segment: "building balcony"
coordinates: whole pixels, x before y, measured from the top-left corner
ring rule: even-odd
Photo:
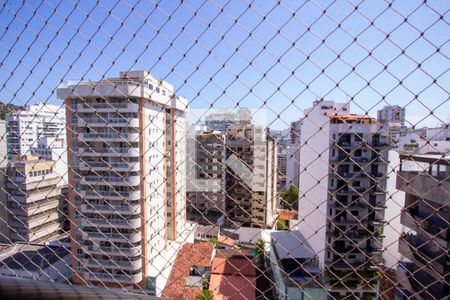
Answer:
[[[41,227],[45,227],[53,221],[59,220],[61,216],[59,210],[53,210],[36,217],[32,216],[25,216],[15,215],[12,217],[10,217],[9,225],[13,227],[26,229],[30,230],[34,230],[34,228]]]
[[[142,268],[142,260],[140,259],[133,261],[120,261],[112,259],[110,260],[96,259],[92,258],[94,259],[83,259],[82,262],[83,262],[85,266],[93,268],[101,268],[105,267],[109,269],[132,270],[132,271],[139,270]]]
[[[106,162],[96,161],[94,162],[88,161],[84,162],[80,162],[79,167],[80,170],[84,170],[105,171],[113,170],[116,171],[138,171],[140,170],[140,166],[139,162],[132,162],[134,163],[126,162]]]
[[[367,265],[367,261],[365,260],[347,260],[349,261],[344,261],[330,262],[330,267],[336,270],[354,270],[355,268],[359,268],[364,267]]]
[[[85,280],[92,281],[99,281],[116,283],[131,284],[137,284],[142,281],[142,272],[132,275],[117,274],[101,273],[100,272],[94,273],[84,272],[86,273],[82,273]]]
[[[396,187],[401,190],[409,194],[430,200],[441,205],[448,205],[449,198],[450,192],[450,180],[444,180],[436,178],[425,172],[421,172],[399,171],[397,174],[397,182]]]
[[[333,231],[330,231],[332,230],[327,231],[328,236],[331,236],[337,239],[351,240],[362,239],[367,239],[369,235],[369,232],[365,230],[355,230],[355,229],[343,231],[337,229]]]
[[[51,198],[55,197],[59,197],[61,195],[61,191],[59,188],[55,188],[47,191],[38,192],[34,192],[28,195],[17,195],[11,194],[10,196],[10,200],[8,201],[11,201],[15,203],[26,204]]]
[[[81,249],[82,248],[84,252],[92,254],[106,255],[108,254],[112,255],[116,255],[128,257],[134,257],[140,255],[141,255],[141,245],[129,248],[123,247],[109,246],[101,247],[103,246],[93,245],[88,246],[84,245],[81,245]]]
[[[126,215],[132,215],[139,214],[141,210],[140,205],[106,205],[86,204],[82,204],[81,207],[81,212],[86,213],[96,212],[99,213],[107,213],[109,214],[114,213],[118,213]]]
[[[140,176],[122,176],[113,177],[89,176],[85,176],[81,178],[80,184],[93,185],[98,185],[121,186],[138,186],[140,183]]]
[[[117,200],[124,200],[135,201],[140,199],[140,191],[106,191],[96,190],[90,189],[92,190],[82,190],[81,189],[80,194],[83,198],[90,199],[96,199]]]
[[[137,229],[141,227],[141,220],[140,218],[132,219],[126,220],[128,219],[110,219],[90,218],[81,218],[81,226],[96,227],[110,228],[112,227],[116,228],[133,229]]]
[[[11,207],[8,209],[17,216],[21,215],[28,216],[29,216],[41,213],[50,210],[56,210],[59,208],[60,204],[60,199],[48,199],[47,201],[45,200],[35,204],[22,205]],[[16,203],[13,200],[12,203]]]
[[[139,104],[126,102],[123,102],[114,102],[92,103],[88,103],[78,104],[76,110],[81,113],[86,112],[86,113],[93,112],[120,112],[118,113],[125,112],[138,112]],[[124,97],[123,95],[120,97]]]
[[[135,243],[141,241],[141,234],[140,232],[132,233],[112,233],[92,232],[82,232],[81,235],[85,240],[100,241],[122,242],[124,242]]]
[[[109,127],[134,127],[138,128],[140,124],[139,123],[139,119],[137,118],[123,118],[125,117],[111,118],[106,117],[104,118],[99,117],[97,118],[79,118],[77,124],[80,127],[84,127],[86,126],[90,128],[97,127],[102,127],[102,128],[106,126]]]
[[[11,190],[18,190],[25,191],[39,189],[43,189],[49,187],[56,186],[57,184],[61,184],[61,177],[56,175],[53,177],[40,177],[36,176],[36,177],[32,179],[20,177],[10,178],[7,183],[6,187]]]
[[[333,222],[339,224],[358,224],[359,222],[360,221],[356,218],[352,216],[338,216],[333,219]]]
[[[16,241],[36,241],[48,236],[49,234],[56,233],[60,232],[61,228],[60,222],[56,221],[50,221],[45,224],[42,228],[35,228],[31,230],[26,230],[26,232],[22,232],[23,226],[15,226],[12,224],[9,225],[14,228],[10,230],[10,236],[11,240]]]
[[[92,157],[92,156],[96,157],[100,156],[113,157],[138,157],[140,156],[140,152],[139,148],[134,148],[130,147],[124,148],[116,147],[112,147],[97,149],[95,149],[87,147],[80,147],[78,150],[78,155],[84,157]]]
[[[374,226],[384,226],[384,225],[386,222],[383,218],[379,217],[380,218],[369,219],[368,221],[369,225]]]
[[[138,133],[79,133],[78,136],[79,139],[85,141],[105,141],[118,142],[122,141],[135,142],[139,142],[139,138],[140,134]]]

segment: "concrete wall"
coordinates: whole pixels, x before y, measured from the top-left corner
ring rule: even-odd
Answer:
[[[300,169],[299,165],[300,161],[300,145],[298,144],[292,144],[287,148],[286,153],[287,158],[286,167],[286,187],[288,187],[292,185],[296,186],[298,189],[299,185],[299,173]]]
[[[299,192],[299,205],[298,209],[299,217],[299,223],[298,228],[310,244],[315,253],[317,253],[321,268],[325,259],[326,226],[328,187],[329,147],[330,142],[329,131],[329,118],[324,116],[318,108],[316,111],[310,111],[305,117],[303,121],[300,149]]]
[[[396,188],[397,175],[396,174],[399,169],[400,163],[399,155],[397,151],[391,150],[388,154],[388,161],[389,161],[387,173],[386,192],[386,203],[385,216],[386,224],[384,228],[383,248],[386,250],[383,253],[383,257],[385,266],[391,268],[396,268],[399,261],[404,260],[404,256],[398,251],[398,245],[401,234],[408,229],[400,223],[400,217],[405,201],[405,193]]]

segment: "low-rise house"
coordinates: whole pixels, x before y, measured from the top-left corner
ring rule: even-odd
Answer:
[[[233,300],[256,299],[257,276],[256,261],[253,255],[253,251],[249,249],[226,249],[217,251],[212,263],[209,289],[213,294],[215,300],[220,300],[224,299]]]
[[[178,253],[176,258],[165,288],[163,292],[163,297],[167,297],[173,299],[195,299],[196,295],[202,291],[204,282],[207,282],[211,267],[211,261],[214,253],[213,244],[201,242],[197,243],[185,244]]]

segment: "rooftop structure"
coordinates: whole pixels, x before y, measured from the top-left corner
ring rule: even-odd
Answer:
[[[12,276],[22,278],[27,278],[40,281],[67,283],[69,279],[68,277],[69,271],[68,267],[70,260],[70,250],[64,247],[52,246],[34,245],[17,243],[0,251],[0,274],[3,276]]]

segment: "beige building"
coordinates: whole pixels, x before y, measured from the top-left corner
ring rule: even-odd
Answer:
[[[273,222],[275,210],[277,206],[277,145],[276,141],[268,135],[262,126],[250,124],[236,125],[229,126],[226,136],[227,141],[226,146],[227,168],[226,179],[226,204],[227,220],[234,226],[265,227]]]
[[[65,99],[67,108],[68,132],[67,140],[69,149],[69,185],[74,188],[69,194],[72,245],[74,277],[76,283],[99,283],[103,285],[137,287],[152,290],[159,296],[164,287],[170,272],[175,253],[192,232],[190,223],[185,221],[185,122],[184,115],[187,109],[187,100],[173,94],[173,85],[157,79],[145,71],[121,72],[119,78],[106,79],[96,82],[69,83],[58,89],[58,97]]]
[[[195,157],[193,157],[195,170],[189,179],[192,189],[187,192],[187,211],[189,219],[204,225],[214,225],[220,217],[224,215],[225,211],[225,174],[226,168],[225,164],[226,144],[225,134],[220,132],[201,132],[195,136],[194,142],[195,152]]]
[[[47,241],[62,234],[62,226],[66,216],[63,208],[65,199],[65,195],[62,191],[63,185],[63,180],[54,170],[56,161],[41,160],[37,157],[31,156],[26,156],[21,159],[13,156],[8,168],[8,178],[6,187],[8,194],[7,207],[9,215],[9,235],[12,242],[38,242]]]

